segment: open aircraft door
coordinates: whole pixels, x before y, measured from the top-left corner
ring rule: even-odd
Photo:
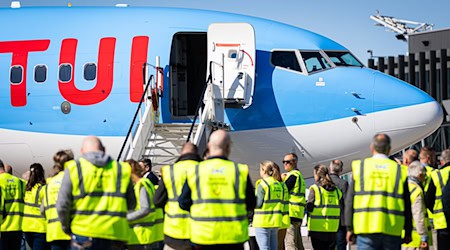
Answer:
[[[225,107],[241,107],[245,108],[251,105],[255,82],[255,64],[256,62],[255,35],[253,27],[247,23],[213,23],[208,26],[207,41],[208,74],[211,74],[212,80],[213,99],[223,99]]]

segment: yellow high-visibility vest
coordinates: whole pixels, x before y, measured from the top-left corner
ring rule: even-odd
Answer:
[[[337,188],[333,191],[329,191],[314,184],[310,188],[310,190],[313,190],[315,195],[314,206],[313,211],[309,214],[308,219],[308,230],[318,232],[337,232],[339,228],[340,220],[340,215],[341,211],[339,202],[342,197],[342,192]]]
[[[0,176],[0,186],[2,197],[4,204],[2,208],[4,216],[6,215],[3,219],[1,226],[1,232],[18,231],[22,231],[22,224],[24,208],[24,200],[25,182],[18,178],[8,173],[2,173]]]
[[[183,210],[179,207],[178,198],[182,191],[182,188],[186,180],[186,172],[188,168],[193,168],[199,162],[192,160],[183,160],[171,165],[164,166],[161,170],[162,174],[162,179],[167,190],[168,200],[165,206],[164,233],[166,235],[176,239],[190,239],[190,219],[189,212]]]
[[[288,187],[283,186],[283,183],[279,182],[272,177],[268,177],[263,179],[258,180],[256,184],[256,191],[259,185],[263,188],[265,193],[264,197],[264,201],[262,207],[254,210],[253,223],[252,222],[253,227],[266,228],[278,228],[283,226],[283,210],[284,204],[283,202],[285,198],[284,196],[285,194],[284,189]]]
[[[380,233],[395,236],[400,236],[403,228],[405,219],[404,216],[405,205],[403,196],[404,192],[404,183],[407,178],[407,169],[396,163],[396,162],[386,158],[368,158],[362,161],[359,160],[353,161],[352,166],[353,173],[355,194],[353,204],[354,211],[353,216],[353,228],[355,234],[365,234]]]
[[[78,165],[74,161],[66,163],[66,167],[69,169],[70,177],[72,184],[72,194],[74,201],[73,205],[74,209],[71,224],[72,233],[79,235],[88,237],[122,241],[126,242],[129,238],[128,234],[123,232],[129,232],[129,227],[126,215],[128,210],[127,206],[126,195],[127,188],[130,183],[131,168],[129,164],[125,162],[119,163],[115,161],[111,161],[108,165],[101,167],[97,167],[81,157]]]
[[[26,232],[45,233],[46,231],[46,221],[43,215],[41,215],[40,208],[44,194],[45,186],[41,184],[37,183],[30,191],[25,191],[24,204],[24,212],[22,224],[22,231]]]
[[[435,203],[433,209],[433,218],[434,228],[437,229],[443,229],[447,228],[447,224],[445,215],[443,210],[442,195],[443,189],[447,183],[449,179],[450,166],[446,167],[435,171],[433,171],[431,176],[434,183],[436,187],[436,198]]]
[[[191,219],[191,242],[203,245],[228,244],[235,244],[242,243],[248,240],[248,220],[245,199],[248,174],[248,166],[219,158],[214,158],[199,163],[187,172],[187,180],[192,193],[191,195],[193,203],[190,209]]]
[[[144,217],[137,220],[131,221],[129,222],[131,230],[130,237],[128,241],[128,245],[144,245],[149,244],[160,241],[164,240],[163,227],[163,213],[161,208],[156,208],[153,202],[153,198],[155,190],[154,186],[148,178],[142,178],[134,185],[134,191],[136,198],[137,202],[135,212],[141,208],[140,201],[140,191],[142,187],[144,187],[149,197],[150,205],[150,213]]]
[[[306,187],[305,186],[305,182],[301,173],[298,169],[294,169],[287,173],[287,176],[285,180],[288,180],[290,176],[294,175],[295,177],[296,175],[296,182],[294,188],[289,192],[290,196],[289,203],[289,213],[290,217],[301,219],[305,218],[304,217],[304,209],[306,204],[305,191]]]
[[[43,199],[46,219],[47,223],[46,240],[47,242],[51,242],[57,240],[71,240],[70,236],[65,233],[62,229],[62,226],[59,220],[56,208],[56,203],[58,195],[59,190],[61,186],[62,180],[64,176],[64,171],[60,171],[59,173],[50,179],[45,187],[44,197]]]

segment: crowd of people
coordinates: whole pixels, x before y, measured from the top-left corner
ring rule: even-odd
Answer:
[[[448,183],[450,168],[450,150],[442,151],[439,168],[437,168],[435,151],[425,146],[418,152],[412,149],[404,152],[403,159],[390,159],[390,138],[385,134],[375,135],[370,146],[372,157],[352,162],[352,174],[349,183],[341,177],[344,163],[336,158],[326,165],[320,163],[313,168],[314,182],[307,193],[305,180],[298,166],[299,160],[295,153],[287,153],[282,157],[283,171],[275,161],[264,160],[259,165],[260,177],[253,186],[247,165],[230,160],[231,143],[229,135],[224,129],[211,133],[207,146],[207,155],[201,159],[195,144],[185,143],[175,164],[162,167],[160,178],[152,172],[151,160],[139,160],[116,161],[109,156],[99,138],[91,135],[83,140],[80,157],[76,160],[71,150],[61,150],[55,154],[51,177],[46,178],[43,166],[36,162],[29,167],[29,175],[19,179],[10,172],[11,167],[0,160],[1,220],[0,249],[24,249],[25,242],[32,249],[104,249],[199,250],[244,249],[245,242],[250,242],[250,249],[304,249],[300,230],[305,218],[313,249],[346,249],[348,244],[357,244],[358,249],[427,249],[433,246],[437,249],[450,249],[449,230],[450,217],[449,204],[450,188]],[[256,242],[249,241],[249,227],[254,229]]]

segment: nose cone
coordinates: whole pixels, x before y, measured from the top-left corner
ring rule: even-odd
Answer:
[[[391,151],[395,152],[415,143],[437,130],[441,125],[443,118],[443,112],[440,104],[426,93],[419,89],[411,85],[396,78],[376,72],[374,90],[374,110],[377,115],[375,118],[375,129],[377,133],[386,133],[390,135],[393,143]]]

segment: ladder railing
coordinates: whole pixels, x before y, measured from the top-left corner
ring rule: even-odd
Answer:
[[[138,159],[144,152],[149,138],[153,129],[154,125],[158,119],[158,114],[152,103],[152,94],[156,94],[152,90],[155,85],[154,75],[150,75],[146,84],[145,83],[145,88],[134,116],[117,159],[119,160],[134,159]],[[147,69],[148,63],[143,63],[143,79],[146,79],[147,75]],[[135,124],[137,120],[139,123]],[[155,99],[159,97],[156,96]]]

